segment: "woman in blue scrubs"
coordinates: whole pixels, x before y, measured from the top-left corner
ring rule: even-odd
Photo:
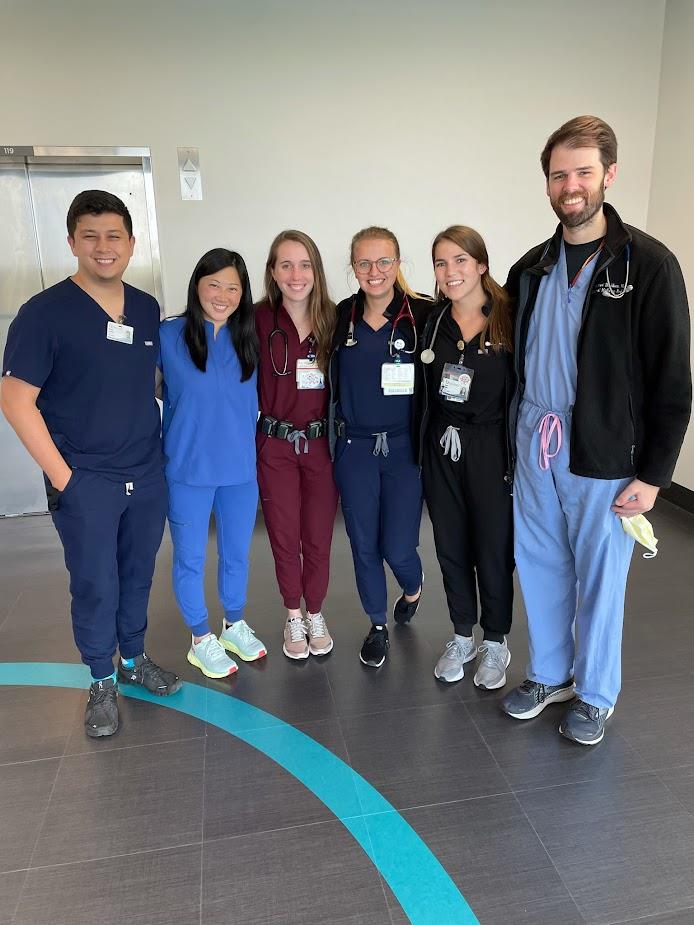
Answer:
[[[422,565],[417,551],[422,504],[420,471],[413,452],[412,425],[412,396],[420,381],[419,363],[414,362],[420,336],[431,302],[411,291],[400,271],[400,249],[395,235],[386,228],[370,227],[357,232],[351,243],[351,263],[360,291],[337,305],[338,318],[329,368],[331,440],[335,463],[335,476],[353,556],[357,586],[362,605],[372,624],[359,653],[362,664],[379,668],[385,660],[389,644],[387,624],[387,594],[384,560],[388,563],[403,591],[392,610],[395,622],[407,624],[417,611],[422,587]]]
[[[238,670],[228,651],[248,662],[265,656],[266,649],[243,618],[246,599],[250,545],[258,501],[256,474],[255,439],[258,408],[257,385],[258,342],[254,323],[253,302],[245,263],[238,253],[219,248],[207,252],[199,261],[190,280],[185,314],[161,323],[159,367],[163,376],[163,435],[169,500],[168,516],[173,545],[173,586],[176,600],[193,639],[186,659],[210,678],[223,678]],[[219,638],[211,632],[204,594],[204,575],[210,515],[214,510],[218,552],[218,592],[225,613]]]

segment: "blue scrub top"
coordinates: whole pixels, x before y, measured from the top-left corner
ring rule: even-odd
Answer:
[[[133,343],[129,344],[107,339],[107,326],[111,319],[98,303],[71,279],[67,278],[35,296],[22,306],[9,328],[2,373],[20,379],[40,389],[37,404],[53,440],[66,461],[73,468],[93,471],[117,481],[136,481],[162,469],[159,409],[154,396],[155,372],[159,338],[159,307],[155,298],[124,283],[124,305],[125,323],[133,328]]]
[[[182,316],[164,321],[160,329],[160,353],[159,364],[164,377],[163,400],[163,434],[167,478],[193,486],[218,486],[242,484],[256,479],[255,439],[258,413],[257,372],[241,383],[241,367],[227,326],[222,326],[215,339],[213,323],[205,321],[208,352],[206,372],[202,372],[194,365],[184,338],[185,321]]]
[[[376,332],[362,319],[355,327],[356,345],[349,347],[341,346],[338,355],[339,384],[338,388],[339,398],[338,417],[342,418],[349,426],[372,429],[374,433],[410,427],[412,395],[398,395],[384,396],[381,384],[381,368],[383,363],[394,361],[389,353],[388,344],[392,329],[390,320]],[[402,363],[412,363],[412,355],[402,352],[400,358]]]

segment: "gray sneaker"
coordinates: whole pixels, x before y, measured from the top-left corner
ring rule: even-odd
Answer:
[[[575,694],[572,677],[562,684],[552,686],[543,684],[527,679],[503,698],[500,705],[502,710],[510,716],[517,719],[525,720],[533,718],[543,711],[545,707],[554,702],[565,702],[574,698]]]
[[[569,708],[560,723],[559,732],[567,738],[582,745],[596,745],[604,738],[605,723],[612,715],[615,707],[605,708],[600,708],[577,699]]]
[[[437,679],[448,682],[455,682],[464,678],[464,665],[474,659],[477,653],[477,647],[472,636],[469,641],[454,636],[446,642],[444,650],[435,667],[434,674]]]
[[[506,638],[502,643],[491,641],[486,641],[481,644],[478,651],[482,658],[473,680],[476,686],[488,690],[494,690],[503,687],[506,683],[506,668],[510,665],[511,655],[507,645]]]

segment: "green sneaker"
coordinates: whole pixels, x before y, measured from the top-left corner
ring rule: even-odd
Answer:
[[[225,649],[232,652],[245,661],[253,661],[263,657],[267,654],[266,646],[255,636],[253,631],[243,619],[226,626],[226,621],[223,621],[222,631],[219,637],[219,641]]]

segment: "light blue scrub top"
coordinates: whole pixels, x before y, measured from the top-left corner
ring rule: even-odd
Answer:
[[[583,269],[573,287],[569,287],[564,243],[562,240],[559,258],[551,272],[542,279],[533,313],[530,320],[527,339],[525,369],[526,382],[524,397],[546,411],[565,413],[571,410],[575,401],[577,374],[577,346],[584,301],[593,276],[597,254]]]
[[[215,339],[213,323],[205,322],[208,351],[207,366],[204,374],[193,364],[184,337],[184,318],[172,318],[161,323],[160,330],[160,355],[158,364],[164,376],[163,403],[163,440],[167,478],[193,486],[220,486],[241,484],[256,480],[255,439],[258,413],[257,372],[241,383],[241,367],[227,326],[221,327]]]

